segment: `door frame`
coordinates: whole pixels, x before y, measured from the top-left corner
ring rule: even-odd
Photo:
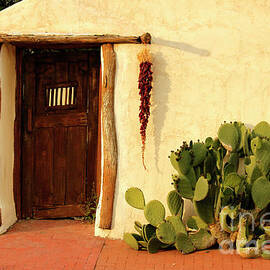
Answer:
[[[14,160],[13,183],[13,189],[16,212],[17,218],[20,219],[24,216],[23,215],[22,200],[23,194],[22,162],[23,157],[22,152],[23,147],[22,132],[22,125],[23,117],[22,113],[23,105],[23,97],[22,93],[23,89],[23,50],[28,47],[16,47],[16,82],[15,105],[14,135]],[[96,158],[96,168],[95,172],[96,183],[100,183],[101,179],[96,179],[102,175],[99,171],[101,168],[100,162],[101,164],[101,140],[98,139],[100,136],[100,103],[100,85],[99,81],[101,77],[97,73],[97,81],[93,82],[97,85],[93,86],[98,89],[98,93],[97,104],[92,105],[97,107],[98,113],[97,141]],[[86,197],[89,197],[89,192],[91,192],[88,187],[88,184],[86,184]],[[86,97],[90,100],[92,94],[88,92]],[[87,150],[87,163],[89,162],[89,155],[90,151]],[[89,74],[88,79],[91,80],[93,79]],[[101,66],[101,60],[97,65]],[[101,72],[101,68],[99,68],[97,72]],[[57,46],[56,49],[63,49]],[[94,47],[100,47],[99,45]],[[88,117],[88,125],[89,123],[89,119]],[[67,47],[69,50],[70,46]],[[76,48],[75,46],[71,48]],[[42,45],[42,49],[44,48]],[[52,48],[51,46],[48,48]],[[87,168],[89,167],[87,164]]]
[[[11,43],[16,46],[16,72],[17,76],[16,83],[15,108],[14,135],[14,175],[13,180],[14,198],[17,218],[22,219],[22,186],[21,182],[22,178],[22,153],[21,149],[22,145],[22,73],[22,54],[24,48],[88,48],[94,46],[101,46],[101,62],[99,97],[100,97],[99,108],[98,150],[97,175],[101,188],[99,196],[99,224],[96,225],[102,229],[111,229],[112,224],[115,187],[117,175],[118,157],[117,141],[114,114],[114,88],[116,69],[116,55],[114,51],[114,43],[106,43],[98,42],[90,45],[74,44],[71,43],[63,45],[58,43],[46,45],[32,41],[26,45],[23,43]],[[151,43],[151,38],[144,42],[144,38],[139,37],[135,43]],[[118,41],[115,43],[126,43]],[[151,34],[144,34],[148,37]]]

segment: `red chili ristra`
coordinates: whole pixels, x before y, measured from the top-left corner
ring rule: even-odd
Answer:
[[[152,78],[152,73],[151,69],[152,63],[146,61],[141,63],[140,66],[139,82],[138,86],[139,90],[140,98],[141,103],[139,109],[140,110],[139,117],[141,125],[140,130],[141,137],[142,141],[142,160],[144,168],[146,169],[145,163],[144,160],[144,156],[146,137],[146,130],[150,113],[150,101],[153,77]]]

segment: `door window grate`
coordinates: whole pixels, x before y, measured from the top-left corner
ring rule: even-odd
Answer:
[[[74,85],[64,85],[66,86],[46,87],[45,91],[46,95],[46,106],[48,110],[65,109],[73,108],[76,107],[77,103],[77,87]]]

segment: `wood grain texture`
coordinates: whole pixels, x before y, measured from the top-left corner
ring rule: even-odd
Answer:
[[[103,66],[102,84],[101,93],[102,96],[101,101],[101,111],[102,119],[101,117],[102,129],[103,141],[102,145],[103,161],[103,181],[102,198],[101,205],[100,222],[99,227],[103,229],[110,229],[112,221],[115,186],[116,179],[117,173],[117,143],[115,126],[114,113],[114,88],[115,80],[116,62],[116,58],[115,53],[113,48],[113,44],[102,44]]]
[[[33,218],[38,219],[57,218],[75,217],[80,216],[84,216],[85,214],[85,207],[82,203],[82,205],[64,205],[58,206],[60,205],[54,206],[47,206],[47,208],[46,209],[38,208],[33,208]]]
[[[130,36],[108,35],[109,34],[103,35],[67,35],[59,34],[55,35],[35,34],[20,34],[22,35],[14,34],[0,34],[0,43],[6,42],[11,43],[15,45],[22,44],[81,44],[94,44],[117,43],[131,43],[138,44],[142,43],[142,40],[149,40],[149,33],[147,33],[147,39],[145,39],[146,34],[139,36]],[[151,43],[151,37],[150,40]]]
[[[24,128],[23,159],[23,189],[22,196],[24,217],[44,218],[78,216],[83,214],[79,206],[85,204],[91,196],[89,187],[93,186],[96,176],[96,157],[98,120],[98,93],[99,55],[97,51],[83,52],[73,55],[68,52],[60,52],[54,55],[44,56],[37,55],[29,56],[25,59],[25,87],[23,107],[24,116],[23,123]],[[59,87],[76,83],[76,95],[74,90],[72,100],[76,100],[73,108],[67,108],[61,105],[55,107],[50,111],[47,105],[48,85],[54,89],[53,102],[59,104],[64,98]],[[29,118],[33,124],[33,128],[29,129]],[[67,100],[67,90],[65,99]]]

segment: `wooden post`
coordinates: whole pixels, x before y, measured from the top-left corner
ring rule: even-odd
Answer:
[[[101,93],[101,114],[102,136],[103,175],[102,194],[100,221],[99,227],[103,229],[110,229],[111,227],[113,210],[116,177],[117,175],[117,143],[115,126],[114,115],[114,85],[115,81],[116,59],[115,53],[113,49],[113,44],[102,44],[103,66],[102,82]]]

